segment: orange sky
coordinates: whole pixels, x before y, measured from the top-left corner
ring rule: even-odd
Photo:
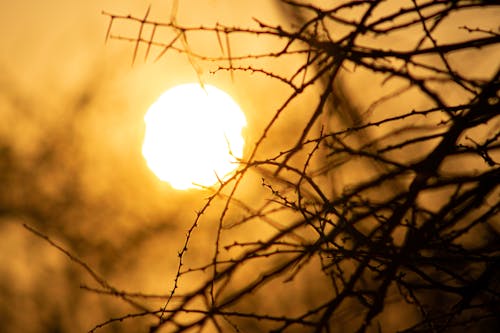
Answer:
[[[163,21],[168,20],[172,0],[89,0],[85,1],[39,0],[4,1],[0,2],[0,89],[8,92],[4,95],[18,97],[18,105],[6,103],[0,93],[0,115],[8,120],[0,123],[0,140],[4,134],[15,141],[15,147],[28,156],[45,143],[46,136],[61,125],[69,113],[78,123],[66,130],[79,132],[74,149],[81,155],[66,154],[54,170],[41,170],[52,177],[49,183],[41,186],[50,195],[58,192],[59,171],[77,164],[81,169],[78,175],[85,184],[86,202],[93,209],[96,202],[108,210],[69,212],[67,221],[54,226],[53,237],[66,232],[77,235],[100,251],[99,246],[109,246],[116,261],[108,278],[121,287],[132,290],[142,287],[145,292],[162,292],[170,287],[172,272],[176,269],[177,251],[181,248],[186,230],[205,199],[206,194],[174,192],[156,179],[147,169],[140,152],[143,135],[143,114],[162,92],[176,84],[197,81],[197,76],[186,57],[172,53],[154,63],[155,50],[152,58],[144,63],[142,50],[132,67],[133,44],[115,40],[104,43],[108,20],[100,11],[141,16],[152,5],[150,17]],[[0,235],[9,239],[0,252],[0,262],[6,258],[16,258],[14,269],[4,273],[10,267],[0,267],[0,274],[15,280],[19,277],[25,278],[27,291],[35,293],[36,285],[28,281],[42,270],[40,280],[62,275],[72,264],[39,240],[33,241],[33,237],[15,223],[5,227],[0,224]],[[260,134],[264,125],[290,91],[274,81],[260,79],[258,75],[237,75],[234,82],[226,72],[215,76],[208,74],[209,66],[203,66],[203,79],[229,92],[246,112],[252,139]],[[241,26],[252,23],[252,17],[274,22],[277,17],[270,0],[179,0],[178,21],[187,25],[211,25],[217,22]],[[288,125],[281,127],[281,123],[268,139],[270,148],[281,149],[273,140],[290,140],[287,134],[299,132],[305,112],[292,111],[312,111],[306,96],[298,99],[280,120]],[[391,85],[374,88],[376,80],[361,70],[349,76],[348,86],[362,93],[355,103],[366,106]],[[150,230],[158,237],[130,251],[130,257],[122,257],[123,247]],[[491,61],[499,62],[490,49],[481,62],[468,59],[475,66],[461,66],[465,69],[492,72]],[[250,197],[249,203],[262,192],[260,179],[249,176],[256,191],[241,194]],[[117,25],[113,32],[131,37],[136,31],[132,25]],[[262,38],[243,46],[253,51],[271,46]],[[275,229],[262,223],[256,228],[243,229],[248,236]],[[85,328],[97,320],[79,312],[79,323]],[[19,189],[28,188],[33,179],[20,179],[18,184]],[[193,248],[207,241],[206,234],[200,232]],[[402,104],[397,100],[384,111],[398,110]],[[86,259],[97,266],[102,258],[93,257],[91,252]],[[80,107],[85,111],[84,117],[70,113]],[[78,284],[67,287],[72,292],[78,292]],[[485,18],[473,16],[472,24]],[[210,50],[219,48],[205,41]],[[211,236],[210,225],[202,224]],[[1,107],[7,104],[14,107],[6,110]],[[29,112],[24,114],[24,103]],[[106,313],[101,319],[110,318]],[[280,69],[287,70],[286,63]],[[51,228],[50,220],[46,227]]]

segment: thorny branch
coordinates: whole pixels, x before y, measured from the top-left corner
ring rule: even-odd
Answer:
[[[150,8],[143,17],[102,13],[110,18],[106,38],[134,42],[133,62],[141,45],[146,45],[146,57],[156,51],[159,58],[172,51],[186,55],[199,74],[198,62],[216,65],[215,75],[222,71],[243,75],[255,73],[289,87],[291,91],[271,117],[238,172],[213,192],[189,229],[178,259],[178,269],[168,299],[162,308],[123,316],[97,325],[95,330],[110,323],[153,314],[159,318],[150,331],[169,330],[173,332],[200,331],[208,327],[216,331],[270,330],[274,332],[308,331],[321,332],[342,331],[363,332],[370,331],[441,332],[494,321],[500,310],[500,236],[499,232],[500,136],[500,70],[498,62],[492,64],[489,76],[466,75],[449,57],[465,52],[480,54],[498,47],[500,40],[498,26],[470,27],[462,23],[455,28],[464,34],[462,39],[450,41],[437,37],[440,27],[454,22],[454,16],[472,9],[486,13],[497,8],[493,3],[476,0],[442,1],[408,1],[386,7],[382,1],[333,1],[323,6],[289,0],[281,0],[279,6],[295,22],[290,26],[273,25],[255,19],[255,26],[246,28],[221,25],[192,27],[179,25],[174,18],[165,23],[149,19]],[[321,295],[289,313],[268,306],[265,315],[248,306],[259,295],[272,295],[280,277],[289,285],[309,279],[321,286]],[[272,157],[261,147],[292,102],[305,92],[314,92],[316,101],[312,110],[305,107],[303,128],[295,133],[294,142]],[[197,268],[190,267],[185,259],[191,237],[216,198],[226,202],[216,224],[217,233],[213,258]],[[362,107],[350,100],[343,83],[358,70],[378,75],[384,84],[398,82],[397,88]],[[267,200],[259,207],[246,202],[239,192],[241,180],[251,173],[260,173]],[[247,224],[261,222],[273,227],[275,232],[265,240],[225,240],[224,234]],[[274,48],[262,53],[237,54],[231,46],[242,35],[275,39]],[[218,42],[221,55],[199,53],[188,43],[190,35],[212,35]],[[205,272],[208,278],[174,303],[170,303],[186,275]],[[411,318],[397,324],[397,328],[386,326],[391,304],[397,304],[413,313]],[[113,289],[84,264],[68,255],[90,273],[103,289],[94,292],[111,294],[128,301],[131,296]],[[277,60],[290,59],[293,72],[279,73],[271,65],[261,67],[259,59]],[[140,25],[136,36],[121,36],[113,30],[118,20]],[[376,43],[377,38],[388,40],[404,32],[408,42],[405,47],[393,42]],[[227,221],[228,210],[239,209],[245,214],[239,221]],[[404,101],[411,94],[417,95],[425,106],[417,108]],[[401,105],[390,114],[383,111],[394,100]],[[158,39],[160,28],[170,33],[169,40]],[[292,291],[285,302],[300,303]],[[274,217],[284,212],[290,213],[285,221]],[[249,275],[244,283],[236,280],[241,273]],[[152,29],[149,38],[142,33],[146,25]],[[461,98],[450,98],[447,91],[452,91]],[[301,154],[306,157],[298,162],[293,158]],[[350,172],[350,182],[340,176]]]

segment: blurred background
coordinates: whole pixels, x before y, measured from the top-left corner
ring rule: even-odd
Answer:
[[[227,91],[241,105],[249,123],[245,135],[250,149],[269,119],[290,92],[278,82],[251,74],[209,73],[215,68],[208,63],[192,64],[186,56],[170,52],[155,61],[160,50],[154,49],[146,60],[144,48],[140,48],[133,65],[133,44],[115,40],[104,41],[110,18],[102,13],[143,15],[151,5],[150,18],[166,22],[171,14],[172,2],[164,0],[47,1],[19,0],[0,4],[0,332],[86,332],[99,323],[133,309],[116,298],[83,290],[80,285],[95,286],[95,281],[82,269],[45,242],[27,231],[22,225],[27,224],[41,231],[79,257],[119,290],[164,295],[171,290],[178,263],[177,254],[184,244],[186,232],[210,193],[198,190],[176,191],[157,179],[147,167],[140,151],[144,132],[143,115],[161,93],[174,85],[201,80]],[[176,15],[178,23],[197,26],[218,24],[255,27],[254,17],[275,24],[291,24],[294,13],[287,13],[273,1],[261,0],[180,1]],[[361,109],[366,108],[392,85],[376,88],[381,78],[361,70],[345,80],[345,90],[363,96],[354,102]],[[297,124],[304,120],[304,112],[288,112],[274,129],[261,151],[277,153],[284,145],[295,143]],[[473,62],[475,73],[481,77],[488,76],[499,54],[498,48],[483,54],[481,61],[462,55],[453,60],[467,70]],[[205,222],[193,241],[188,256],[193,266],[202,261],[205,246],[213,241],[214,228]],[[265,38],[253,38],[233,44],[234,52],[273,50],[274,42]],[[247,203],[261,202],[260,175],[247,177],[242,195]],[[421,109],[427,105],[411,93],[386,105],[386,116],[405,103]],[[274,230],[269,224],[253,224],[238,231],[248,236],[263,237]],[[131,321],[125,326],[115,324],[102,328],[103,332],[136,332],[141,321]],[[217,53],[220,45],[213,39],[191,41],[202,52]],[[138,25],[117,23],[113,27],[113,33],[130,37],[137,33]],[[305,93],[290,106],[292,111],[302,107],[311,108],[311,96]],[[315,291],[298,293],[306,306],[319,285],[304,284],[301,288]],[[282,289],[265,306],[281,303],[284,311],[293,311],[293,305],[280,302],[281,293],[290,292]],[[301,60],[288,58],[273,65],[278,72],[286,72],[292,62]],[[495,20],[498,11],[487,17],[474,15],[467,18],[471,26],[482,20]],[[350,173],[336,177],[338,188],[349,182]],[[205,216],[204,221],[209,221],[214,209]],[[405,36],[401,36],[398,43],[406,43]],[[223,201],[212,204],[217,208]]]

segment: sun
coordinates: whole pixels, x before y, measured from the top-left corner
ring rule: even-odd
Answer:
[[[237,161],[243,157],[244,139],[241,133],[247,123],[244,113],[235,101],[225,92],[211,85],[192,84],[176,85],[162,94],[155,103],[151,105],[144,117],[146,128],[142,152],[148,166],[160,180],[167,182],[175,189],[184,190],[192,188],[200,188],[213,186],[230,176],[236,169],[238,165]]]

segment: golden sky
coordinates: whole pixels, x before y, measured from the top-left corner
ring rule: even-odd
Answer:
[[[177,266],[177,254],[198,209],[206,202],[207,192],[178,192],[160,182],[147,167],[141,155],[145,112],[161,93],[174,85],[201,80],[228,91],[247,115],[249,141],[255,140],[290,91],[277,82],[247,73],[231,76],[226,72],[210,75],[213,65],[199,62],[201,77],[184,54],[169,53],[154,62],[159,49],[153,49],[149,58],[144,60],[144,48],[140,48],[136,61],[132,64],[134,44],[114,39],[104,41],[110,19],[102,13],[142,16],[151,5],[150,18],[161,21],[170,19],[172,0],[93,0],[81,1],[45,0],[0,1],[0,7],[0,159],[5,157],[7,173],[0,174],[0,180],[6,185],[0,194],[0,203],[9,209],[4,216],[0,215],[0,261],[11,265],[0,265],[0,315],[15,331],[36,332],[57,327],[76,327],[87,331],[92,325],[115,315],[115,305],[78,288],[81,282],[90,282],[75,265],[22,228],[22,222],[35,225],[82,257],[112,282],[125,290],[163,293],[169,289]],[[285,21],[270,0],[179,0],[177,22],[190,26],[222,24],[244,27],[254,25],[253,17],[275,24]],[[318,96],[305,94],[291,104],[265,143],[265,148],[275,153],[295,142]],[[362,109],[400,83],[392,81],[382,87],[381,76],[347,67],[346,89],[357,94],[352,103]],[[461,71],[486,76],[496,69],[490,65],[498,62],[499,49],[496,45],[480,55],[473,53],[458,54],[449,61]],[[375,119],[413,107],[422,109],[428,106],[420,93],[411,92],[403,97],[389,101]],[[214,239],[214,226],[203,222],[192,242],[188,258],[195,267],[200,261],[198,253],[208,255],[204,246]],[[242,185],[253,190],[238,193],[250,204],[264,200],[259,173],[248,175]],[[272,49],[276,45],[260,37],[233,44],[234,49],[246,53]],[[235,234],[257,238],[275,230],[273,225],[259,222],[258,227],[243,225]],[[354,168],[337,177],[341,181],[358,181],[376,171],[354,163]],[[111,34],[135,38],[138,26],[130,22],[115,22]],[[219,46],[214,35],[192,41],[201,51],[218,52]],[[498,19],[498,10],[483,17],[471,13],[456,20],[466,20],[471,26]],[[37,311],[47,298],[52,302],[31,322],[24,321],[24,311]],[[452,22],[453,29],[440,31],[443,40],[457,38],[456,22]],[[284,62],[276,64],[279,73],[293,70],[296,63]],[[444,97],[454,102],[463,96],[445,87]],[[206,214],[205,222],[218,217],[219,212],[215,209]],[[397,46],[408,42],[407,35],[395,37]],[[226,219],[240,219],[244,214],[238,211]],[[284,212],[281,221],[292,221]],[[94,312],[81,312],[80,308],[91,308]],[[301,284],[297,288],[306,288],[311,284]],[[229,229],[227,242],[232,237]],[[54,285],[46,284],[52,278]]]

